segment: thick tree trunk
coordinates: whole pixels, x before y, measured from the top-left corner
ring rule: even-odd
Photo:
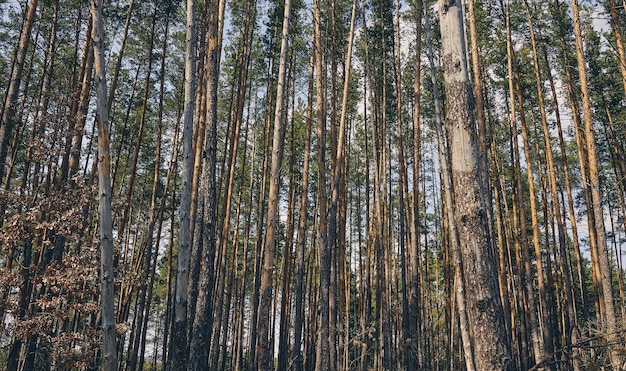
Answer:
[[[449,151],[448,145],[445,141],[447,137],[443,131],[442,125],[443,123],[438,87],[436,77],[430,20],[428,13],[425,14],[425,29],[427,36],[429,65],[431,81],[433,85],[433,95],[437,125],[438,162],[440,167],[440,173],[443,180],[442,184],[443,190],[443,200],[445,204],[446,217],[445,219],[448,232],[446,236],[449,246],[452,251],[452,257],[454,265],[454,277],[455,295],[459,320],[459,329],[461,333],[461,338],[466,369],[470,371],[476,370],[472,340],[468,323],[465,295],[465,280],[463,276],[462,270],[458,232],[454,218],[452,186],[448,155]],[[453,301],[451,297],[449,301]],[[450,314],[450,321],[452,317]]]
[[[510,367],[510,348],[506,334],[503,311],[500,303],[494,258],[491,251],[484,200],[480,187],[480,180],[473,111],[473,102],[466,63],[465,45],[463,38],[463,23],[460,2],[455,0],[441,0],[440,5],[441,28],[443,51],[443,62],[446,91],[446,128],[450,137],[452,186],[455,197],[453,201],[454,219],[458,229],[464,276],[466,280],[466,297],[469,321],[474,337],[474,353],[477,370],[502,370]]]

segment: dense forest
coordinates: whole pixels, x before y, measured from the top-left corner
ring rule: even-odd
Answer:
[[[0,367],[9,370],[483,370],[626,370],[626,297],[623,259],[626,240],[626,59],[622,30],[626,28],[625,1],[613,0],[325,0],[0,0]]]

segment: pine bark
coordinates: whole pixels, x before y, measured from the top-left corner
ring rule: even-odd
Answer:
[[[510,367],[511,355],[505,328],[503,310],[500,302],[495,263],[491,250],[485,208],[484,197],[481,193],[476,134],[474,127],[473,102],[466,61],[465,44],[463,38],[463,22],[460,1],[442,0],[440,4],[441,30],[443,50],[443,63],[446,92],[446,128],[450,137],[452,188],[455,196],[453,203],[455,222],[458,228],[464,276],[466,280],[466,297],[469,321],[474,337],[474,353],[477,370],[502,370]]]
[[[180,218],[175,296],[174,319],[172,326],[171,353],[168,364],[168,370],[178,370],[185,369],[187,364],[187,292],[189,273],[191,234],[190,214],[191,204],[191,191],[193,171],[193,163],[194,155],[192,146],[193,136],[193,123],[195,107],[195,84],[196,80],[195,71],[195,45],[196,41],[194,16],[195,0],[187,0],[186,19],[185,79],[182,148],[183,152],[181,197],[179,209]]]
[[[204,133],[204,143],[202,153],[202,169],[198,193],[202,198],[195,232],[193,249],[197,251],[196,255],[199,259],[198,282],[190,278],[188,292],[188,302],[193,301],[197,302],[193,312],[193,322],[187,325],[191,328],[190,332],[189,359],[188,370],[208,370],[208,357],[213,319],[213,292],[215,276],[214,265],[216,250],[217,197],[216,171],[217,159],[217,126],[218,122],[217,111],[217,92],[219,79],[221,42],[220,29],[220,0],[213,0],[208,3],[210,18],[208,28],[208,40],[206,74],[206,128]],[[188,322],[191,311],[189,307],[188,312]],[[195,285],[197,291],[192,290]]]
[[[98,135],[98,157],[100,220],[101,265],[101,316],[103,336],[102,363],[104,371],[115,371],[117,367],[116,338],[114,301],[113,241],[112,228],[110,172],[110,157],[109,153],[110,141],[110,125],[108,121],[106,76],[105,72],[104,29],[102,19],[102,0],[91,0],[91,12],[93,19],[92,37],[94,50],[94,66],[96,79]]]
[[[445,221],[443,226],[447,231],[446,240],[452,253],[454,268],[454,292],[457,308],[465,366],[468,371],[476,370],[473,347],[473,343],[468,323],[465,295],[465,280],[463,276],[458,232],[454,218],[452,183],[449,162],[449,145],[446,141],[447,137],[442,127],[443,121],[438,87],[436,77],[430,20],[428,13],[425,14],[425,27],[428,43],[428,52],[430,75],[433,86],[433,95],[435,110],[435,117],[437,124],[438,161],[442,180],[443,194],[443,200],[445,204]],[[453,318],[450,312],[450,321]],[[447,300],[452,302],[452,297]]]

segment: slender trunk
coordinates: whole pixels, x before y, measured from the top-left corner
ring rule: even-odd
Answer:
[[[539,297],[542,302],[545,298],[544,283],[538,225],[536,199],[534,187],[534,179],[529,147],[525,113],[522,100],[516,56],[513,48],[510,21],[510,4],[508,0],[505,5],[501,4],[505,13],[507,34],[508,87],[510,107],[510,113],[511,141],[513,145],[514,167],[514,184],[517,190],[513,196],[515,201],[513,207],[516,212],[514,216],[514,225],[520,225],[516,230],[521,240],[516,245],[516,262],[518,270],[524,310],[522,311],[524,321],[522,323],[530,326],[530,337],[535,363],[543,358],[543,342],[540,336],[537,307],[534,294],[534,279],[531,265],[528,243],[525,209],[523,203],[522,173],[521,169],[518,139],[517,108],[519,108],[519,116],[522,128],[523,146],[527,167],[527,174],[531,212],[531,220],[533,235],[533,243],[537,259],[537,279],[540,293]],[[521,354],[526,353],[522,360],[522,365],[529,366],[532,359],[529,353],[522,350]],[[526,337],[526,331],[522,331],[522,348],[524,348]],[[545,304],[541,306],[545,308]]]
[[[299,215],[296,248],[297,263],[295,289],[295,304],[294,334],[293,357],[296,371],[302,371],[304,364],[303,360],[302,343],[304,309],[303,306],[304,299],[305,257],[307,227],[308,197],[309,169],[310,165],[311,139],[313,112],[313,96],[314,54],[310,55],[310,67],[308,89],[306,127],[305,139],[303,152],[304,154],[299,204]]]
[[[597,240],[599,270],[601,275],[604,310],[603,325],[609,339],[615,338],[613,334],[617,328],[617,322],[614,308],[610,264],[604,224],[604,216],[601,193],[598,164],[590,98],[587,77],[587,73],[578,4],[578,0],[572,0],[572,9],[576,47],[576,53],[583,108],[584,130],[587,148],[589,179],[589,185],[591,192],[591,202],[587,208],[593,210]],[[611,347],[611,359],[614,370],[621,367],[620,358],[614,347]]]
[[[620,71],[622,76],[622,81],[625,94],[626,92],[626,53],[624,47],[621,28],[615,0],[609,0],[609,10],[611,19],[610,23],[613,30],[613,33],[615,38],[616,48],[619,60]]]
[[[528,0],[525,0],[525,6],[530,29],[531,42],[533,53],[533,60],[535,68],[535,76],[545,148],[547,164],[548,179],[553,201],[553,205],[558,231],[559,252],[558,256],[563,278],[565,285],[565,304],[568,316],[569,326],[574,326],[577,320],[575,315],[574,308],[573,290],[570,275],[569,261],[567,257],[566,235],[564,221],[561,210],[558,194],[557,183],[552,148],[550,131],[548,125],[543,89],[543,81],[541,77],[538,53],[533,24]],[[549,311],[547,307],[543,307],[542,315],[545,353],[550,356],[554,351],[553,342],[550,323],[547,316]],[[569,345],[571,334],[571,327],[564,329],[566,339]],[[547,366],[553,369],[553,366]]]
[[[254,192],[252,191],[255,187],[256,153],[256,135],[257,131],[254,131],[252,142],[250,166],[249,190],[247,205],[248,205],[244,224],[245,226],[243,255],[243,264],[241,270],[241,292],[239,293],[237,313],[238,321],[237,326],[236,345],[234,353],[234,369],[239,370],[247,369],[242,364],[242,357],[244,346],[243,336],[246,301],[246,288],[248,284],[248,252],[250,244],[250,232],[252,224],[251,220],[252,214],[252,209]],[[249,102],[246,123],[245,138],[244,142],[248,144],[248,135],[251,113],[250,100]]]
[[[467,7],[469,29],[471,48],[471,55],[472,77],[474,97],[478,139],[477,144],[479,159],[479,168],[483,190],[485,195],[487,216],[488,216],[490,237],[492,241],[494,240],[493,223],[492,190],[489,184],[488,154],[489,150],[488,147],[489,141],[487,137],[485,110],[485,105],[483,97],[484,85],[484,79],[481,66],[481,56],[478,44],[478,32],[476,23],[475,8],[475,0],[468,0]]]
[[[216,251],[217,193],[216,189],[217,135],[217,90],[219,81],[221,40],[219,24],[221,23],[219,9],[221,0],[214,0],[209,3],[210,18],[208,27],[209,33],[207,62],[206,91],[206,121],[207,125],[204,135],[204,147],[202,159],[202,174],[198,192],[203,198],[200,216],[196,230],[200,268],[197,286],[203,290],[197,290],[197,297],[188,296],[188,300],[198,301],[195,308],[195,316],[190,333],[191,338],[190,345],[188,370],[203,370],[208,368],[208,356],[213,317],[213,310],[214,264]],[[190,285],[197,283],[190,280]]]
[[[33,122],[35,123],[32,128],[31,141],[28,147],[26,163],[24,165],[24,175],[21,186],[25,189],[34,150],[34,142],[42,133],[45,129],[44,123],[47,121],[49,104],[51,96],[50,92],[52,79],[54,70],[58,20],[59,1],[56,0],[53,5],[53,16],[48,45],[45,58],[45,77],[40,81],[41,86],[39,96],[36,104]],[[18,140],[21,136],[21,133],[17,132],[14,137],[13,150],[6,175],[5,189],[9,190],[12,170],[15,164],[16,151],[18,150]],[[24,104],[27,94],[24,95],[20,109],[18,122],[23,120],[21,118],[24,113]],[[93,49],[86,43],[85,55],[93,55]],[[69,155],[69,149],[64,154],[64,169],[67,169],[67,158]],[[72,99],[72,107],[77,105],[79,99]],[[89,76],[91,80],[92,63],[89,66]],[[24,91],[28,92],[28,83],[25,83]],[[90,36],[88,33],[84,39],[90,40]],[[61,182],[66,182],[64,177]],[[72,129],[70,124],[70,131]]]
[[[421,350],[420,343],[422,337],[418,335],[421,327],[420,310],[420,236],[419,178],[421,138],[420,126],[421,98],[421,54],[422,20],[424,9],[422,0],[417,0],[415,4],[415,11],[417,15],[416,25],[415,48],[416,57],[415,62],[415,73],[413,85],[413,141],[412,198],[411,217],[412,221],[411,236],[411,244],[409,257],[410,273],[410,331],[407,335],[407,342],[410,338],[409,362],[405,365],[409,368],[420,369]]]
[[[104,371],[115,371],[117,367],[116,340],[114,300],[113,242],[111,204],[110,169],[109,140],[110,131],[108,119],[107,104],[107,94],[104,53],[104,29],[102,19],[102,0],[92,0],[91,9],[94,25],[92,33],[94,52],[94,66],[96,79],[98,135],[99,182],[100,206],[101,278],[101,299],[102,307],[101,317],[103,336],[102,363]]]
[[[330,320],[329,304],[330,294],[331,269],[330,264],[331,252],[328,247],[327,241],[328,215],[326,184],[326,164],[325,156],[326,146],[325,87],[324,57],[322,45],[321,30],[320,1],[314,0],[313,8],[314,45],[316,77],[316,107],[318,150],[317,156],[318,172],[318,187],[317,198],[319,214],[317,224],[319,236],[318,245],[320,258],[319,279],[319,327],[316,331],[316,344],[315,371],[328,371],[331,367],[329,356],[330,352],[329,336],[330,332],[329,326]]]
[[[152,264],[154,237],[154,231],[159,215],[159,210],[157,202],[157,194],[160,182],[161,164],[161,147],[163,127],[163,112],[165,80],[165,61],[167,49],[167,43],[169,23],[169,13],[165,20],[165,32],[163,40],[161,59],[159,99],[157,135],[156,140],[155,165],[152,188],[152,192],[145,239],[140,253],[143,259],[138,261],[139,268],[143,264],[143,268],[138,289],[138,328],[133,330],[138,332],[132,352],[129,356],[128,366],[130,370],[135,370],[137,366],[137,357],[140,357],[139,368],[143,369],[143,363],[141,360],[144,356],[141,344],[145,345],[145,338],[143,341],[143,328],[147,325],[149,314],[150,300],[146,301],[147,292],[152,290],[148,288],[149,282],[149,278],[153,269]],[[158,256],[158,250],[154,249],[154,255]],[[160,241],[160,236],[158,236],[156,241]],[[163,195],[163,199],[167,198]]]
[[[151,78],[153,62],[153,55],[154,41],[156,34],[157,11],[155,7],[153,14],[148,55],[148,62],[146,81],[144,87],[144,93],[142,109],[137,136],[137,140],[133,156],[127,193],[125,204],[119,229],[124,230],[129,217],[129,214],[132,203],[131,201],[135,183],[140,150],[144,134],[145,124],[147,119],[148,101],[150,96]]]
[[[272,287],[274,264],[274,255],[278,218],[278,210],[280,175],[280,168],[282,163],[284,136],[284,113],[286,93],[286,77],[289,30],[291,11],[291,0],[286,0],[284,10],[277,88],[272,147],[268,209],[264,246],[264,254],[261,278],[259,317],[259,355],[258,368],[263,371],[273,369],[273,345],[270,341],[271,337],[269,333],[270,311],[272,299]]]
[[[92,82],[92,75],[94,59],[93,49],[90,39],[85,39],[85,49],[83,57],[82,77],[82,81],[79,100],[75,112],[76,125],[74,127],[70,152],[69,167],[69,176],[72,177],[77,174],[80,164],[80,155],[81,151],[83,134],[87,118]],[[87,29],[90,33],[93,26],[93,21],[90,19]]]
[[[521,129],[526,167],[527,181],[528,185],[532,228],[537,271],[537,282],[539,289],[539,299],[540,303],[538,307],[535,301],[531,258],[528,249],[523,246],[523,256],[527,299],[529,307],[525,314],[529,321],[531,333],[531,338],[535,362],[539,362],[546,353],[544,340],[541,336],[539,328],[543,328],[544,332],[550,329],[547,318],[547,308],[545,284],[544,278],[537,205],[537,198],[535,188],[534,171],[532,166],[533,162],[531,151],[525,111],[523,101],[519,72],[516,55],[513,48],[511,36],[509,9],[509,4],[507,0],[506,10],[507,15],[507,41],[509,56],[509,86],[511,97],[511,121],[515,133],[517,132],[514,93],[517,100],[517,108],[519,108],[519,118]],[[541,325],[538,318],[540,313],[544,314]],[[552,342],[551,335],[547,334],[548,340]],[[523,194],[519,187],[520,196]],[[517,142],[517,135],[513,138]],[[524,206],[520,203],[520,210]]]
[[[563,63],[565,67],[565,80],[567,88],[568,99],[571,107],[578,158],[585,199],[585,205],[591,204],[590,183],[589,181],[587,148],[586,139],[582,134],[583,130],[580,118],[580,110],[573,78],[571,74],[571,69],[568,51],[568,47],[565,32],[559,33],[559,41],[563,54]],[[591,272],[595,296],[596,313],[596,317],[599,321],[604,311],[602,288],[601,285],[601,275],[599,271],[597,240],[595,224],[595,219],[593,215],[594,209],[588,207],[587,215],[591,261]],[[557,0],[551,5],[560,11],[561,3]],[[562,134],[560,134],[561,148],[562,154],[566,153],[563,141],[561,140]],[[568,193],[570,200],[572,200],[571,185],[568,189]],[[576,258],[580,261],[581,256],[578,249]],[[574,225],[575,218],[570,214],[572,225]],[[561,14],[556,14],[556,18],[561,17]],[[569,176],[566,172],[566,181]],[[570,213],[572,209],[570,206]]]
[[[247,4],[245,25],[242,35],[242,48],[239,62],[240,74],[238,78],[237,91],[238,92],[236,101],[233,128],[231,135],[231,148],[229,152],[228,181],[220,218],[221,222],[220,245],[218,252],[218,262],[219,262],[217,282],[215,291],[217,295],[215,307],[217,312],[214,317],[220,320],[222,312],[223,296],[225,280],[225,267],[227,259],[231,213],[235,180],[237,156],[245,102],[246,85],[248,81],[247,77],[249,62],[249,47],[251,35],[250,31],[253,27],[256,3],[252,1]],[[221,332],[219,322],[217,322],[214,327],[210,358],[214,363],[212,368],[217,368],[219,344],[219,339]]]
[[[290,304],[291,300],[291,277],[293,268],[293,264],[292,260],[294,240],[294,226],[296,195],[294,175],[295,171],[294,138],[293,124],[290,134],[290,153],[289,172],[290,176],[289,183],[288,209],[287,222],[285,236],[283,267],[283,275],[281,285],[280,323],[278,357],[277,370],[286,370],[288,365],[288,345],[290,329],[291,308]]]
[[[370,364],[370,361],[373,357],[370,351],[372,342],[369,333],[372,305],[372,283],[373,279],[372,246],[371,232],[373,227],[373,219],[370,204],[370,160],[369,127],[368,103],[370,88],[368,91],[368,85],[370,81],[369,54],[368,43],[369,39],[366,31],[363,36],[365,53],[363,84],[363,109],[364,115],[363,122],[364,128],[365,172],[365,216],[366,220],[365,231],[365,260],[364,264],[365,268],[363,273],[364,277],[362,288],[362,310],[360,314],[360,327],[364,338],[361,345],[360,354],[359,370],[365,371]],[[365,0],[361,0],[361,21],[366,24],[366,19]]]
[[[108,95],[109,99],[107,110],[110,116],[113,103],[115,99],[115,95],[117,87],[117,84],[124,54],[126,44],[131,20],[132,18],[132,13],[134,9],[134,4],[135,0],[130,0],[128,7],[124,28],[121,40],[114,72],[109,91]]]
[[[571,184],[569,170],[568,159],[563,136],[558,100],[554,80],[551,72],[549,72],[548,77],[550,85],[552,99],[554,106],[555,118],[559,141],[559,145],[562,162],[565,184],[570,223],[572,231],[572,242],[576,256],[576,268],[581,301],[582,311],[584,321],[589,316],[587,307],[588,299],[587,287],[584,278],[585,274],[582,265],[582,258],[579,245],[578,231]],[[542,52],[545,64],[549,66],[548,55],[545,45],[542,45]]]
[[[401,87],[402,75],[401,70],[402,68],[400,47],[401,43],[400,28],[400,1],[397,0],[395,12],[395,46],[394,50],[395,60],[394,66],[396,77],[395,85],[397,120],[398,152],[399,176],[398,188],[399,198],[399,202],[398,206],[399,210],[399,236],[398,236],[400,259],[400,276],[401,298],[402,314],[400,338],[404,344],[400,350],[399,348],[401,363],[404,367],[417,368],[417,361],[410,365],[412,348],[411,321],[409,307],[409,300],[408,269],[406,247],[407,237],[406,228],[407,222],[406,215],[408,208],[408,203],[405,202],[405,189],[407,189],[407,181],[406,160],[403,135],[402,110],[402,85]],[[419,78],[420,74],[418,69],[415,77]],[[422,57],[417,54],[416,59]]]
[[[187,291],[189,274],[191,234],[190,214],[191,202],[191,191],[193,171],[193,151],[192,147],[193,135],[193,117],[195,109],[195,84],[196,80],[195,69],[195,46],[196,40],[194,14],[194,0],[187,0],[186,27],[185,76],[183,135],[182,144],[183,155],[181,197],[179,209],[180,217],[175,298],[174,319],[172,326],[171,353],[167,369],[172,370],[181,370],[186,368],[187,364]]]
[[[17,110],[20,86],[22,78],[22,73],[27,52],[29,48],[32,27],[35,21],[36,11],[39,0],[30,0],[26,17],[24,22],[20,38],[17,49],[16,58],[12,68],[10,81],[3,107],[2,120],[0,123],[0,183],[4,178],[4,169],[9,143],[13,129],[17,123]]]
[[[177,166],[179,130],[175,130],[172,146],[174,149],[171,154],[167,170],[164,187],[164,193],[160,201],[157,213],[158,224],[156,230],[157,239],[155,245],[149,275],[149,283],[147,289],[147,307],[141,335],[141,344],[139,352],[140,356],[138,370],[144,370],[144,360],[146,353],[147,330],[148,326],[150,309],[152,301],[155,281],[156,277],[156,269],[158,261],[162,230],[164,219],[164,211],[172,176],[174,176],[174,185],[176,181],[175,177],[172,173]],[[153,340],[155,345],[154,357],[155,363],[157,356],[156,351],[160,329],[160,325],[157,329],[157,334]],[[179,122],[181,110],[179,107],[178,116]],[[160,321],[157,318],[157,326]],[[174,190],[172,196],[174,199]]]
[[[266,144],[263,151],[263,159],[261,183],[259,189],[257,212],[255,255],[254,278],[251,311],[251,318],[249,346],[249,362],[248,366],[250,370],[255,370],[256,364],[257,339],[258,335],[259,295],[261,280],[261,272],[262,250],[264,238],[262,231],[265,219],[266,207],[266,189],[268,173],[270,145],[268,145],[271,127],[271,116],[270,109],[268,109],[265,123],[265,127],[263,141]],[[267,82],[268,92],[272,89],[274,80],[270,75]]]

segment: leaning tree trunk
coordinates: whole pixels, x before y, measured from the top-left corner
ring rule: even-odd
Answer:
[[[117,365],[114,294],[113,249],[110,173],[110,157],[109,152],[110,130],[108,119],[107,102],[107,91],[105,69],[104,46],[104,29],[102,21],[102,0],[93,0],[91,4],[91,10],[94,26],[92,30],[92,35],[94,51],[94,67],[96,80],[98,131],[98,153],[100,209],[101,261],[101,296],[102,310],[101,317],[103,333],[103,351],[102,358],[104,371],[116,371]]]
[[[463,35],[463,23],[460,0],[441,0],[440,5],[441,30],[443,51],[443,63],[446,94],[446,117],[445,124],[450,140],[452,186],[455,197],[453,201],[453,216],[458,230],[459,242],[466,286],[466,298],[469,322],[474,338],[474,358],[478,370],[500,370],[507,369],[511,360],[510,349],[506,334],[503,311],[499,297],[496,268],[490,245],[484,199],[481,191],[475,125],[473,113],[473,101],[467,68],[465,46]]]

